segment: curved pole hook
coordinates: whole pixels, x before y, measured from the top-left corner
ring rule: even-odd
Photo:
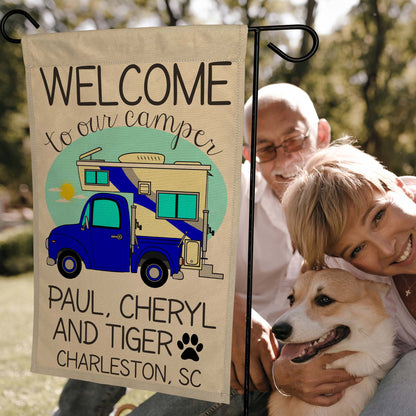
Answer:
[[[20,39],[11,38],[6,32],[5,27],[6,22],[10,16],[14,15],[15,14],[20,14],[27,18],[32,24],[35,28],[39,28],[39,23],[27,12],[23,10],[19,9],[15,9],[10,11],[5,14],[1,20],[0,25],[0,31],[3,37],[8,41],[12,43],[21,43]]]
[[[300,57],[293,57],[288,55],[275,45],[273,43],[269,42],[267,46],[277,54],[284,59],[290,62],[302,62],[307,60],[314,55],[318,48],[319,44],[319,38],[316,32],[310,27],[306,25],[298,24],[291,25],[262,26],[252,27],[249,28],[249,31],[259,31],[282,30],[305,30],[311,35],[313,43],[311,50],[305,55]]]

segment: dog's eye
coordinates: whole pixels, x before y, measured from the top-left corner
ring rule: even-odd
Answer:
[[[289,295],[287,299],[289,300],[290,306],[292,306],[295,300],[295,298],[293,294],[292,294],[290,295]]]
[[[327,306],[334,302],[334,299],[333,299],[326,295],[322,294],[323,295],[319,295],[315,298],[315,302],[317,305],[322,307]]]

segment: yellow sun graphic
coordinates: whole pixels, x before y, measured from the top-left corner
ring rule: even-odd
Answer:
[[[61,190],[60,194],[62,198],[66,199],[67,200],[71,200],[74,195],[75,192],[73,187],[72,185],[68,183],[64,183],[60,188]]]

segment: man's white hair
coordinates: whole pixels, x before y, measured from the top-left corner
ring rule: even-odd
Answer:
[[[276,83],[262,87],[258,92],[258,111],[261,111],[261,109],[271,105],[280,105],[282,109],[285,107],[294,112],[298,112],[304,116],[308,121],[310,125],[318,124],[319,118],[312,101],[307,93],[300,88],[294,85],[286,83]],[[251,135],[252,101],[254,97],[250,97],[247,101],[244,107],[244,137],[248,143]]]

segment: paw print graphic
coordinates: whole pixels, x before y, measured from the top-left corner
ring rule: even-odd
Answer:
[[[181,357],[184,361],[190,359],[194,361],[199,361],[198,353],[203,350],[203,344],[199,342],[198,336],[194,333],[191,337],[188,333],[184,333],[181,340],[177,342],[178,349],[183,350]],[[187,345],[191,342],[190,346]]]

